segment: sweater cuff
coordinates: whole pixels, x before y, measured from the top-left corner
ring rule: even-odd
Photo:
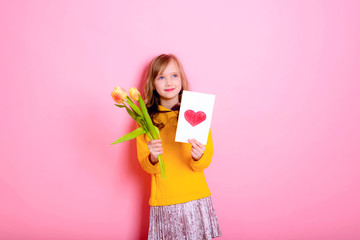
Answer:
[[[149,154],[143,161],[144,166],[143,164],[144,171],[145,169],[148,173],[153,174],[159,174],[160,172],[160,167],[158,163],[152,164],[152,163],[149,158]]]
[[[196,171],[200,171],[206,168],[210,165],[212,156],[213,156],[213,149],[206,149],[203,155],[202,156],[199,160],[193,160],[195,159],[191,158],[190,164],[193,170]]]

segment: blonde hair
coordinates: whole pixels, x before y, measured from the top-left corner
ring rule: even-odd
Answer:
[[[153,59],[149,65],[146,74],[145,84],[144,91],[145,103],[149,111],[150,116],[153,118],[154,113],[156,113],[160,104],[160,97],[155,88],[154,83],[155,78],[160,74],[162,74],[165,69],[171,61],[174,61],[178,66],[182,83],[182,88],[179,94],[179,104],[181,101],[183,90],[190,90],[189,82],[188,81],[182,65],[178,58],[172,54],[161,54]]]

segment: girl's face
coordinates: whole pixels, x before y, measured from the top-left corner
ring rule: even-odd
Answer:
[[[158,74],[154,81],[154,85],[156,90],[160,96],[161,100],[169,101],[170,100],[178,102],[178,95],[182,88],[182,82],[179,69],[178,66],[175,61],[171,60],[168,64],[164,71],[160,74]]]

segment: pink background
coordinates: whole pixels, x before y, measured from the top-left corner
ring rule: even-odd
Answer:
[[[205,172],[223,234],[222,239],[263,240],[314,239],[360,239],[359,175],[360,161],[360,82],[360,1],[211,1],[41,1],[0,1],[0,67],[1,91],[0,228],[0,239],[78,240],[146,239],[148,224],[149,177],[140,167],[136,159],[135,141],[110,146],[111,142],[136,127],[126,112],[115,107],[109,93],[118,85],[127,89],[133,86],[141,87],[144,70],[150,59],[161,53],[174,53],[181,59],[194,91],[215,94],[216,98],[212,127],[215,151],[212,164]]]

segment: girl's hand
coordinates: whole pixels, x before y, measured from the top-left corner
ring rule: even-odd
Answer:
[[[157,160],[158,155],[159,155],[163,154],[163,150],[162,146],[161,141],[160,139],[156,140],[150,140],[148,143],[148,148],[150,152],[150,160],[152,164],[154,164],[158,162],[158,158]]]
[[[195,161],[197,161],[201,158],[204,153],[205,149],[206,149],[204,145],[200,142],[195,139],[188,139],[188,142],[192,145],[191,152],[190,152]]]

